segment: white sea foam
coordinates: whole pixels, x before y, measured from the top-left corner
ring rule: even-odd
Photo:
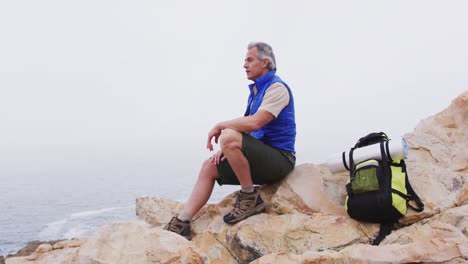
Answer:
[[[87,235],[90,231],[89,227],[87,228],[80,227],[76,227],[68,230],[63,236],[64,239],[70,239],[74,238],[83,237]]]
[[[84,218],[88,217],[102,214],[117,210],[132,208],[130,207],[113,207],[109,208],[106,208],[94,210],[85,211],[71,214],[70,217],[70,219]]]
[[[73,213],[63,219],[46,224],[44,229],[40,231],[38,236],[40,240],[63,239],[67,239],[86,236],[89,235],[97,229],[101,225],[108,221],[121,220],[120,218],[128,218],[130,210],[134,206],[129,206],[125,207],[114,207],[91,210]],[[120,210],[122,212],[115,213]]]
[[[57,221],[56,221],[46,224],[46,227],[42,230],[40,232],[38,236],[40,240],[48,240],[52,238],[57,237],[63,228],[63,227],[68,221],[68,219],[62,219]]]

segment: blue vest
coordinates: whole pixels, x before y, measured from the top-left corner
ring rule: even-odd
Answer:
[[[290,97],[289,104],[279,113],[278,117],[259,129],[250,133],[255,138],[260,140],[266,144],[290,152],[295,153],[295,143],[296,131],[295,116],[293,95],[288,85],[277,76],[274,71],[270,71],[258,79],[256,79],[254,83],[249,85],[250,93],[248,100],[247,109],[244,115],[246,116],[255,114],[258,110],[261,104],[266,91],[272,84],[278,82],[284,85],[288,90]],[[257,94],[255,96],[253,91],[254,85],[257,90]]]

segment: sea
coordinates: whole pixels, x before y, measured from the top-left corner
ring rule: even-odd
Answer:
[[[69,177],[65,175],[55,176],[45,174],[40,176],[20,176],[10,177],[0,176],[0,256],[15,253],[30,241],[37,240],[45,241],[86,237],[92,236],[102,226],[109,223],[119,221],[129,221],[138,219],[135,212],[135,201],[137,197],[154,196],[168,198],[183,202],[189,195],[196,178],[196,174],[184,177],[164,177],[156,175],[111,175],[107,176],[91,175],[76,177]],[[234,186],[216,186],[208,203],[215,203],[238,188]]]

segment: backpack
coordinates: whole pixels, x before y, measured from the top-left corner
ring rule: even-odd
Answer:
[[[372,133],[359,139],[355,146],[349,152],[349,167],[345,168],[350,171],[350,175],[349,180],[346,186],[347,195],[345,203],[346,210],[350,217],[363,222],[379,223],[381,224],[378,236],[374,240],[372,244],[377,245],[390,233],[394,224],[402,217],[406,214],[408,206],[418,212],[424,211],[424,205],[411,186],[408,177],[405,163],[403,159],[397,160],[392,160],[389,150],[388,144],[390,140],[384,132],[378,133]],[[354,164],[353,153],[355,149],[371,145],[380,143],[380,158],[370,159]],[[415,201],[416,207],[409,203],[410,201]]]

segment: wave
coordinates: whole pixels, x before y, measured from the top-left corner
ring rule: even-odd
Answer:
[[[46,228],[42,230],[39,234],[39,238],[42,240],[45,240],[49,238],[47,237],[54,237],[54,235],[59,233],[62,230],[63,226],[69,221],[66,219],[63,219],[56,221],[46,224]]]
[[[132,206],[127,206],[129,207],[113,207],[100,209],[94,210],[85,211],[71,214],[69,218],[72,219],[82,218],[91,216],[95,215],[99,215],[105,213],[113,211],[118,210],[133,208]]]
[[[135,214],[132,206],[127,206],[125,207],[114,207],[91,210],[73,213],[65,218],[46,224],[44,228],[39,232],[38,237],[39,240],[71,239],[72,238],[91,236],[98,228],[104,224],[115,221],[130,220],[135,218]]]

